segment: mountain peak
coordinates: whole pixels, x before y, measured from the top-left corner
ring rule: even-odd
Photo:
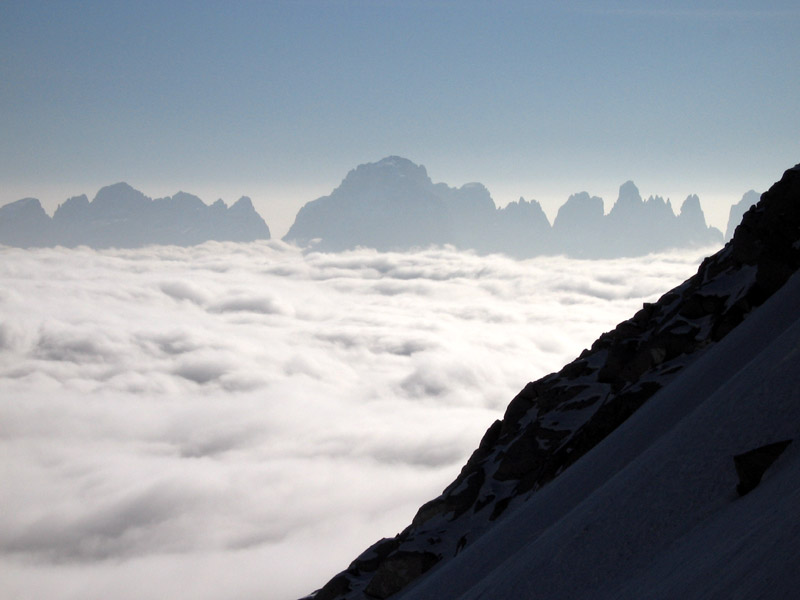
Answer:
[[[96,193],[95,200],[99,197],[104,197],[114,195],[118,196],[122,194],[131,195],[144,195],[126,182],[118,182],[103,187]]]
[[[25,214],[46,214],[38,199],[30,197],[26,197],[16,201],[12,202],[0,207],[0,210],[7,215],[16,214],[20,215]]]
[[[150,204],[151,199],[125,182],[121,182],[100,188],[91,204],[94,211],[100,211],[107,216],[111,216],[119,214],[126,214],[130,212],[143,209]]]
[[[424,166],[416,164],[405,158],[397,156],[390,156],[373,163],[364,163],[349,172],[339,187],[346,189],[354,187],[367,185],[373,187],[382,185],[388,192],[391,187],[405,188],[410,185],[417,186],[424,186],[433,185]]]
[[[565,203],[558,210],[553,227],[559,229],[565,229],[584,228],[596,226],[602,219],[604,215],[604,203],[602,199],[596,196],[591,196],[588,192],[582,191],[571,195]]]
[[[374,163],[376,167],[385,168],[393,168],[401,170],[418,169],[421,165],[417,165],[408,159],[397,155],[390,155]]]
[[[618,198],[608,215],[612,218],[626,217],[639,212],[645,204],[637,187],[632,180],[628,180],[620,186]]]
[[[72,196],[58,206],[53,216],[54,222],[61,222],[75,220],[83,219],[90,207],[90,203],[86,195]]]
[[[255,209],[251,200],[248,196],[242,196],[236,201],[232,205],[229,209],[236,212],[247,213],[254,213]]]
[[[44,210],[39,200],[35,198],[28,197],[10,203],[0,207],[0,244],[5,244],[22,247],[37,246],[45,246],[52,227],[51,219]]]
[[[691,223],[699,229],[705,229],[706,227],[705,217],[701,207],[699,199],[696,194],[691,194],[686,198],[681,206],[679,217],[680,219]]]
[[[204,205],[203,201],[197,196],[183,191],[179,191],[172,196],[171,200],[176,203],[188,206],[197,206]]]

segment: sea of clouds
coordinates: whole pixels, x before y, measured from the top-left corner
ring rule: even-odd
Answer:
[[[395,534],[409,523],[419,505],[440,493],[454,477],[487,428],[524,384],[558,369],[604,332],[694,273],[702,257],[715,249],[667,253],[634,259],[580,261],[551,256],[519,261],[440,248],[400,254],[360,250],[335,254],[305,253],[277,241],[247,244],[208,243],[194,248],[160,247],[121,251],[0,248],[0,594],[5,598],[136,600],[153,598],[287,600],[317,588],[378,538]]]

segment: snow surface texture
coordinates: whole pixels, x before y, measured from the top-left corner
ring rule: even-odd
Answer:
[[[671,408],[715,398],[716,391],[736,370],[736,361],[725,355],[723,377],[706,365],[693,389],[685,390],[687,375],[710,351],[780,287],[800,265],[800,174],[793,168],[746,214],[730,245],[703,262],[697,274],[596,341],[591,348],[559,372],[528,385],[510,404],[503,419],[492,425],[456,480],[438,497],[421,507],[411,525],[394,538],[378,541],[317,593],[318,599],[392,596],[433,568],[432,575],[421,578],[420,589],[437,573],[460,568],[474,543],[482,543],[482,534],[497,540],[497,518],[509,515],[509,506],[525,512],[533,502],[548,519],[531,519],[542,528],[537,532],[527,531],[523,544],[539,543],[540,559],[519,558],[526,577],[511,577],[515,584],[499,597],[581,597],[628,575],[619,565],[650,565],[658,546],[685,532],[682,524],[704,519],[703,502],[659,504],[649,475],[695,486],[682,497],[691,498],[693,493],[711,494],[705,473],[696,474],[680,460],[677,467],[662,455],[637,475],[645,484],[638,504],[618,500],[619,493],[605,495],[617,472],[641,453],[635,444],[623,445],[593,468],[594,486],[579,485],[572,495],[552,497],[577,468],[609,443],[608,436],[648,400],[666,393]],[[591,513],[604,524],[584,527],[582,533],[568,532],[575,540],[574,549],[554,523],[567,523],[582,499],[592,505]],[[648,522],[647,531],[635,520],[616,544],[612,532],[625,515]],[[748,356],[771,341],[767,327],[760,330],[766,341],[759,346],[758,338],[739,340],[748,347],[739,356]],[[571,577],[579,554],[586,563],[582,568],[591,572],[586,580]],[[680,411],[656,421],[661,428],[676,422]],[[760,435],[788,436],[765,425]],[[751,448],[739,446],[728,453],[729,458]],[[651,432],[645,439],[652,441],[667,430]],[[749,439],[735,432],[732,439],[740,443]],[[796,427],[797,420],[787,413],[789,428]],[[483,561],[484,565],[494,563],[500,552]],[[619,514],[602,507],[625,507]],[[792,320],[777,328],[780,333],[791,326]],[[491,575],[502,579],[508,568]],[[797,398],[783,396],[780,401],[791,402]],[[590,553],[581,555],[576,548],[584,548]],[[539,573],[551,573],[545,582]],[[768,438],[755,446],[778,440]]]

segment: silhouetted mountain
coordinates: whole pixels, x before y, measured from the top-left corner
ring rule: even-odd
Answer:
[[[25,198],[0,207],[0,243],[15,246],[47,246],[52,234],[52,222],[42,207],[38,199],[32,198]]]
[[[760,197],[760,193],[750,190],[743,195],[742,200],[730,207],[729,217],[725,234],[725,241],[727,242],[733,237],[735,229],[740,223],[745,212],[752,206],[757,203]]]
[[[604,216],[603,201],[584,192],[573,195],[561,209],[552,228],[538,203],[521,201],[498,210],[486,187],[475,182],[454,189],[442,183],[434,184],[423,167],[403,158],[392,156],[375,163],[361,165],[349,173],[340,186],[329,195],[310,202],[302,208],[284,240],[322,250],[334,251],[363,246],[383,250],[402,249],[439,244],[450,244],[484,253],[501,252],[517,257],[562,253],[578,257],[607,257],[639,255],[674,247],[722,243],[722,233],[707,226],[696,196],[688,197],[680,216],[676,217],[669,202],[657,196],[643,202],[633,181],[622,185],[619,198],[608,215]]]
[[[421,507],[409,526],[394,537],[379,540],[313,596],[316,600],[386,598],[428,599],[541,597],[546,598],[727,598],[737,591],[748,598],[768,584],[767,597],[787,597],[800,582],[795,560],[800,518],[795,502],[800,489],[800,458],[795,451],[780,481],[760,495],[755,487],[780,452],[761,460],[763,447],[784,450],[800,425],[799,367],[800,322],[796,309],[800,293],[800,165],[788,171],[745,215],[732,240],[716,254],[704,260],[694,276],[607,333],[562,370],[527,385],[510,403],[502,419],[493,423],[454,482],[441,495]],[[659,199],[648,209],[629,184],[623,186],[617,220],[639,224],[648,210],[666,211]],[[581,195],[563,215],[564,224],[585,222],[578,207],[596,211],[596,202]],[[689,197],[680,216],[700,229],[697,198]],[[735,506],[736,470],[740,476],[739,493],[750,493]],[[744,466],[745,459],[759,463],[757,473]]]
[[[586,192],[580,192],[569,197],[566,203],[560,207],[553,225],[554,237],[559,241],[551,246],[561,248],[565,254],[580,258],[590,258],[596,255],[597,249],[604,247],[607,237],[605,230],[604,204],[602,198],[591,196]]]
[[[376,163],[364,164],[349,172],[338,188],[329,195],[310,202],[301,208],[294,223],[284,238],[302,245],[315,244],[315,248],[334,251],[363,246],[386,250],[452,242],[454,224],[450,214],[451,208],[463,199],[468,208],[462,216],[467,229],[457,233],[468,240],[473,237],[469,228],[487,208],[494,209],[493,201],[482,193],[486,189],[474,189],[467,185],[457,191],[443,184],[434,185],[423,166],[419,166],[406,159],[393,156]]]
[[[37,200],[29,198],[12,203],[0,208],[0,243],[15,246],[76,246],[133,248],[151,244],[192,245],[211,240],[247,242],[271,237],[267,225],[255,210],[249,198],[243,197],[228,208],[221,199],[209,206],[193,195],[181,191],[171,197],[152,200],[125,183],[118,183],[100,189],[92,202],[84,195],[69,198],[57,208],[52,218],[48,217]]]
[[[527,201],[521,197],[518,201],[510,203],[489,216],[489,221],[491,228],[491,235],[486,236],[483,240],[483,247],[478,245],[472,246],[477,250],[485,252],[501,252],[514,257],[525,257],[545,253],[552,245],[553,234],[547,217],[539,203],[535,200]]]

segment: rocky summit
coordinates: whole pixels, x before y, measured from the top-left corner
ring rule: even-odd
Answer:
[[[381,539],[355,559],[348,567],[311,595],[316,600],[388,598],[425,579],[427,572],[458,561],[461,555],[502,521],[505,515],[531,502],[632,416],[660,390],[666,390],[687,368],[709,353],[780,289],[800,267],[800,165],[790,169],[745,213],[730,242],[723,249],[703,261],[695,275],[596,340],[594,344],[559,371],[527,385],[509,404],[502,419],[492,424],[458,476],[440,495],[421,507],[409,526],[394,537]],[[761,473],[748,475],[747,492],[759,481]],[[741,477],[749,454],[735,459]]]

